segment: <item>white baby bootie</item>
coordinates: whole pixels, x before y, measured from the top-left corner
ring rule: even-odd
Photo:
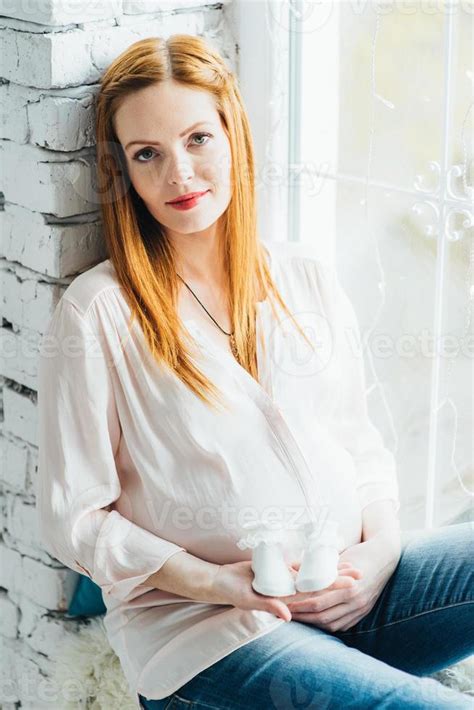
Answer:
[[[295,584],[297,592],[308,592],[321,590],[331,585],[336,579],[338,575],[338,562],[339,558],[338,545],[338,523],[327,519],[323,524],[315,522],[308,523],[306,527],[307,533],[307,541],[304,550],[301,564],[296,579]]]
[[[238,541],[237,546],[242,550],[249,548],[253,549],[252,556],[252,569],[255,575],[251,585],[255,591],[263,595],[272,596],[287,596],[295,593],[295,584],[294,579],[286,563],[281,545],[285,543],[286,537],[286,531],[282,528],[275,528],[264,522],[254,521],[242,525],[245,529],[253,531]]]

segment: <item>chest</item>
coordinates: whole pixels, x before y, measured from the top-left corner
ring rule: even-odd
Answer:
[[[213,346],[221,348],[232,355],[230,344],[230,336],[226,334],[232,332],[232,325],[225,295],[221,292],[206,285],[190,285],[196,295],[196,298],[183,283],[178,295],[178,313],[183,322],[191,320]]]

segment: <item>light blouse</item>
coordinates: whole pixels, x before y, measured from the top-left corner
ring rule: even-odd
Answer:
[[[257,303],[257,353],[259,383],[226,350],[212,342],[193,318],[182,322],[193,338],[195,363],[219,388],[227,407],[213,411],[181,382],[175,373],[159,365],[150,354],[141,330],[135,321],[130,335],[127,324],[131,314],[109,258],[74,278],[60,298],[41,341],[38,382],[39,463],[37,501],[40,533],[47,550],[68,568],[89,576],[101,588],[107,611],[104,622],[109,643],[118,656],[131,692],[139,708],[138,693],[157,700],[173,693],[200,672],[239,647],[286,622],[268,612],[197,601],[157,589],[144,582],[174,554],[184,551],[218,565],[251,559],[252,550],[237,547],[247,521],[268,516],[267,520],[284,519],[286,525],[307,520],[307,508],[330,510],[340,529],[339,551],[362,540],[361,509],[378,499],[391,499],[400,508],[395,459],[368,415],[363,355],[357,316],[334,268],[304,244],[264,241],[271,273],[283,299],[317,349],[313,352],[283,312],[278,324],[268,299]],[[294,561],[302,549],[289,533],[285,556]]]

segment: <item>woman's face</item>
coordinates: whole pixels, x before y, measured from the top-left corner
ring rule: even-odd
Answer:
[[[125,98],[116,113],[114,121],[116,133],[124,151],[131,181],[136,191],[152,214],[170,236],[174,233],[189,234],[202,231],[214,224],[227,208],[231,195],[230,173],[231,161],[230,145],[214,103],[214,98],[210,93],[192,88],[170,79],[141,90]],[[167,203],[182,194],[207,191],[190,209],[178,210]]]

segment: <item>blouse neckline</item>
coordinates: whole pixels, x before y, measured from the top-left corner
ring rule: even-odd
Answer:
[[[248,392],[254,396],[267,412],[278,407],[272,395],[271,369],[268,370],[268,382],[270,393],[240,364],[232,354],[222,347],[214,343],[199,326],[198,321],[194,318],[187,318],[182,321],[184,325],[209,355],[217,359],[223,359],[242,381]],[[256,302],[256,348],[257,368],[260,379],[268,361],[264,363],[263,354],[260,344],[260,339],[262,335],[267,348],[266,334],[261,313],[270,307],[268,294],[265,299]],[[267,261],[272,278],[274,278],[273,261],[270,250],[261,242],[267,256]]]
[[[247,382],[247,388],[254,389],[254,394],[258,393],[260,399],[263,399],[265,405],[277,406],[275,401],[262,385],[240,364],[232,354],[222,347],[215,344],[209,336],[200,328],[197,320],[193,318],[183,319],[184,325],[209,355],[218,360],[222,360],[226,363]],[[260,334],[262,330],[262,323],[261,314],[262,310],[267,304],[268,300],[257,302],[256,307],[257,311],[256,320],[257,363],[259,378],[263,370],[264,364],[261,351],[259,345]],[[261,333],[265,338],[265,332]]]

